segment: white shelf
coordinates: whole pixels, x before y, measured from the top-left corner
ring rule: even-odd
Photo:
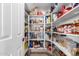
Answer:
[[[41,31],[28,31],[31,32],[43,32]]]
[[[66,34],[64,33],[52,32],[55,33],[59,35],[66,35],[65,39],[66,38],[68,38],[74,41],[75,42],[79,43],[79,35],[71,34]]]
[[[31,50],[31,52],[47,52],[46,48],[30,48]]]
[[[45,24],[45,27],[51,27],[51,24]]]
[[[51,25],[51,23],[45,23],[45,25]]]
[[[69,52],[66,48],[61,46],[56,42],[51,42],[54,44],[65,54],[68,56],[72,56],[70,52],[69,54]]]
[[[43,21],[44,19],[44,15],[29,15],[30,19],[34,19],[38,18],[38,19],[42,18]]]
[[[77,36],[67,36],[65,37],[69,38],[75,42],[79,43],[79,35]]]
[[[28,39],[31,40],[45,40],[43,39]]]
[[[40,48],[42,47],[38,48],[28,48],[31,49],[46,49],[44,48]]]
[[[51,16],[51,13],[47,14],[44,16]]]
[[[62,24],[62,22],[69,21],[68,17],[69,18],[74,17],[78,15],[79,15],[79,5],[77,6],[76,7],[72,9],[68,12],[63,15],[55,21],[54,20],[53,25],[58,26]]]
[[[44,31],[48,33],[48,32],[51,33],[53,32],[50,31]]]
[[[44,15],[30,15],[28,16],[37,17],[44,17]]]
[[[48,40],[50,39],[46,40],[47,41],[52,42],[52,40]]]
[[[51,32],[46,31],[44,32],[47,33],[53,33],[50,31]]]
[[[67,35],[70,36],[68,35],[73,36],[79,37],[79,35],[75,34],[68,34],[64,33],[54,32],[52,32],[60,35]]]
[[[29,24],[32,25],[36,25],[36,26],[40,25],[44,25],[44,23],[37,23],[33,24]]]

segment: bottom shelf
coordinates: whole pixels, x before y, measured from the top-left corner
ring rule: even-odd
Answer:
[[[58,43],[54,42],[52,43],[55,44],[62,52],[68,56],[72,56],[70,52],[65,48],[60,46]]]
[[[39,49],[46,49],[41,47],[39,48],[28,48],[31,49],[36,49],[34,50]]]
[[[32,51],[30,52],[46,52],[46,48],[28,48]]]
[[[39,41],[37,40],[30,40],[29,43],[29,48],[37,49],[38,48],[44,48],[44,40]]]

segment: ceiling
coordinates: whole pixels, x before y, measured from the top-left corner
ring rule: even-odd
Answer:
[[[42,10],[47,11],[45,10],[50,10],[52,3],[26,3],[25,5],[25,9],[26,11],[30,11],[35,7],[37,7]]]
[[[34,7],[38,7],[40,9],[44,11],[46,11],[50,10],[51,6],[55,5],[53,4],[55,3],[25,3],[25,9],[28,14],[30,10],[31,11]],[[64,4],[64,5],[68,5],[70,3],[59,3],[59,7],[58,5],[57,8],[53,11],[58,11],[59,10],[61,5]]]

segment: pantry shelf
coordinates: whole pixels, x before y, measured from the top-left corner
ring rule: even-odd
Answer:
[[[42,32],[40,31],[28,31],[31,32]]]
[[[79,36],[74,36],[76,37],[72,36],[67,36],[65,37],[69,38],[75,42],[79,43]]]
[[[69,34],[63,33],[55,32],[51,32],[59,35],[61,35],[72,36],[74,36],[79,37],[79,35],[77,34]]]
[[[69,39],[77,43],[79,43],[79,36],[75,37],[77,36],[73,36],[67,35],[69,36],[60,36],[60,38],[67,39]]]
[[[51,25],[51,23],[45,23],[45,25]]]
[[[29,44],[28,42],[29,48],[33,50],[33,49],[37,50],[40,49],[44,49],[44,42],[45,44],[44,40],[45,42],[44,37],[44,19],[45,21],[44,15],[29,15],[28,22],[29,20],[28,24],[29,24],[28,28],[29,27],[28,31],[29,39]]]
[[[48,39],[46,41],[52,42],[52,40]]]
[[[38,18],[36,19],[44,18],[44,16],[35,15],[33,16],[30,15],[30,17],[29,15],[30,19],[35,19]]]
[[[65,54],[68,56],[72,56],[70,52],[69,54],[69,51],[65,48],[61,46],[56,42],[51,42],[54,44]]]
[[[74,41],[75,42],[79,43],[79,35],[72,34],[68,34],[56,32],[54,32],[52,33],[60,35],[65,36],[61,38],[69,38],[69,39]]]
[[[47,32],[49,31],[45,31],[45,33],[50,33],[51,35],[51,31]]]
[[[32,25],[39,26],[40,25],[44,25],[44,23],[37,23],[35,24],[29,24]]]
[[[33,50],[37,49],[35,50],[40,49],[46,49],[44,48],[28,48],[31,49],[35,49]]]
[[[62,24],[62,22],[64,22],[70,20],[66,18],[69,18],[79,15],[79,5],[77,6],[69,11],[69,12],[66,13],[62,16],[52,23],[53,25],[58,26]]]
[[[37,41],[41,40],[45,40],[43,39],[28,39],[31,40],[39,40]]]
[[[27,16],[36,17],[44,17],[44,15],[29,15]]]

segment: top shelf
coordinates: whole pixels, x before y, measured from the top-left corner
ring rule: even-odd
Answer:
[[[44,16],[40,15],[29,15],[29,18],[32,19],[43,19],[44,21]]]
[[[72,18],[78,15],[79,15],[79,5],[77,6],[76,7],[72,9],[68,12],[63,15],[55,21],[52,23],[56,26],[58,26],[62,24],[62,22],[64,22],[68,20],[69,20],[69,17],[71,19]]]
[[[44,15],[28,15],[31,17],[44,17]]]

